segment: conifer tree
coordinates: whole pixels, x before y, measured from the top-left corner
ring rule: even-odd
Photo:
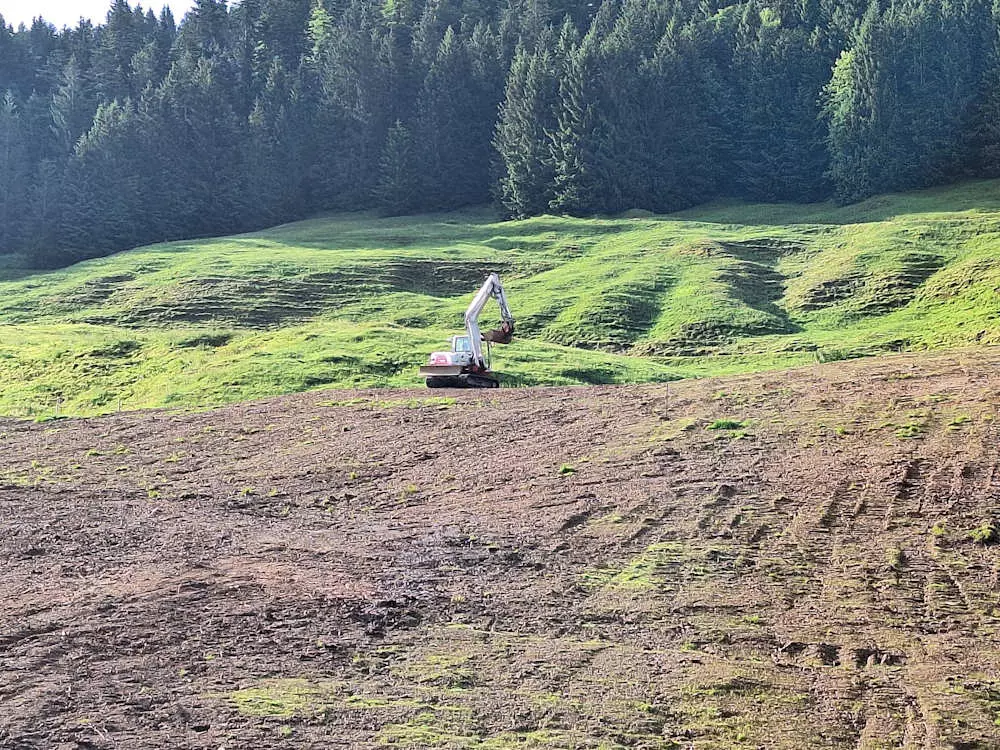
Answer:
[[[64,153],[70,153],[78,140],[89,128],[92,122],[96,107],[92,99],[80,65],[75,55],[72,55],[63,70],[61,85],[54,95],[51,107],[52,126]]]
[[[393,127],[388,131],[386,143],[380,163],[379,181],[374,192],[374,197],[378,204],[387,215],[393,215],[409,213],[420,203],[420,182],[417,170],[417,161],[412,140],[409,131],[401,121],[397,120]]]
[[[302,176],[308,155],[303,147],[299,125],[299,109],[293,78],[286,70],[279,56],[272,61],[263,87],[248,118],[249,138],[242,160],[245,164],[245,202],[256,223],[267,226],[294,214],[303,201],[305,185]]]
[[[827,191],[824,176],[827,166],[827,153],[819,104],[835,55],[826,45],[822,34],[805,26],[805,21],[797,16],[799,9],[788,9],[789,17],[783,17],[772,9],[752,3],[747,7],[754,23],[743,20],[744,30],[737,35],[744,42],[737,47],[734,67],[739,83],[738,92],[739,131],[736,140],[739,192],[749,199],[807,201],[819,199]]]
[[[93,73],[99,99],[105,102],[135,97],[138,93],[133,70],[133,59],[142,48],[144,43],[141,14],[134,13],[127,0],[113,0],[104,25],[100,28],[93,61]]]
[[[238,230],[247,215],[240,145],[246,139],[246,124],[240,121],[228,99],[226,64],[219,60],[182,53],[163,83],[149,99],[145,112],[149,119],[143,133],[148,142],[155,142],[160,164],[169,180],[152,179],[165,188],[166,197],[174,211],[164,230],[172,234],[175,225],[185,225],[196,235]],[[154,178],[147,170],[142,170],[142,177]]]
[[[858,200],[876,192],[882,184],[880,161],[885,157],[884,124],[888,118],[888,95],[883,91],[884,85],[882,70],[876,48],[881,20],[877,4],[872,2],[853,37],[851,48],[841,53],[833,69],[832,77],[825,90],[825,114],[829,121],[830,175],[835,185],[837,198],[843,201]]]
[[[28,181],[29,165],[27,156],[26,135],[18,108],[12,94],[9,90],[0,101],[0,254],[15,252],[19,249],[23,227],[22,218],[27,202],[25,187]]]
[[[63,213],[62,227],[66,253],[65,260],[76,260],[105,254],[142,240],[141,228],[149,220],[145,215],[146,196],[143,191],[141,163],[143,156],[139,118],[134,104],[129,100],[104,103],[98,108],[92,128],[80,139],[67,173],[69,202]]]
[[[724,139],[723,127],[714,108],[721,97],[720,84],[698,43],[696,28],[671,21],[658,42],[654,55],[649,64],[651,81],[649,95],[651,106],[648,116],[652,123],[652,142],[649,153],[650,193],[647,205],[651,210],[672,211],[703,201],[716,194],[720,154],[726,154],[721,145]]]
[[[963,134],[975,110],[975,99],[990,68],[991,40],[984,30],[985,2],[974,0],[960,6],[927,0],[920,3],[894,5],[880,13],[876,4],[871,5],[857,31],[852,48],[839,59],[827,92],[832,174],[840,200],[856,200],[880,192],[937,184],[969,161]]]
[[[518,49],[512,62],[494,141],[501,163],[498,193],[499,200],[512,215],[519,217],[541,214],[546,211],[554,197],[555,172],[552,158],[551,138],[558,125],[556,115],[558,103],[559,83],[552,35],[550,31],[541,37],[535,50]]]
[[[474,117],[474,92],[467,86],[471,73],[467,50],[453,28],[449,27],[442,38],[437,55],[424,83],[418,105],[419,116],[416,139],[421,154],[424,204],[425,208],[449,208],[480,202],[489,189],[478,171],[485,166],[477,162],[476,134],[468,125]]]
[[[601,210],[603,205],[602,184],[600,169],[602,131],[596,82],[599,63],[598,53],[601,35],[606,32],[611,16],[611,3],[606,1],[587,35],[580,44],[575,44],[575,29],[568,21],[563,27],[558,46],[558,54],[564,62],[559,88],[559,108],[557,116],[557,126],[552,139],[552,156],[555,175],[550,209],[571,214],[585,214]]]

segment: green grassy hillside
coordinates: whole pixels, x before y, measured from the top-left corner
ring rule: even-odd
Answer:
[[[632,382],[775,368],[890,351],[1000,342],[1000,180],[874,199],[848,208],[829,205],[712,205],[674,215],[582,220],[549,216],[507,223],[484,211],[386,219],[356,214],[330,216],[236,237],[155,245],[51,272],[0,271],[0,413],[22,416],[96,412],[157,406],[199,406],[318,387],[406,386],[419,384],[415,368],[461,326],[461,313],[488,269],[501,272],[520,333],[514,344],[498,352],[497,365],[513,384]]]

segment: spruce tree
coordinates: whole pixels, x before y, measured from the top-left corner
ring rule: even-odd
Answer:
[[[453,28],[449,26],[444,35],[421,91],[418,105],[419,119],[415,138],[422,163],[424,208],[449,208],[480,202],[488,192],[488,186],[482,178],[475,131],[468,126],[474,118],[475,93],[468,85],[471,73],[467,50]]]
[[[298,105],[293,78],[286,70],[280,58],[274,58],[262,89],[248,118],[249,134],[242,157],[244,165],[246,192],[244,196],[251,222],[256,225],[265,226],[302,215],[305,183],[302,177],[309,156],[305,151],[300,128]]]
[[[66,248],[66,260],[75,260],[102,255],[136,244],[144,239],[143,230],[149,220],[146,210],[147,203],[142,178],[144,151],[141,147],[141,126],[135,106],[130,100],[103,104],[98,108],[92,128],[80,139],[67,173],[67,194],[70,200],[62,215],[62,234]]]
[[[417,170],[417,162],[413,142],[409,131],[403,123],[398,120],[388,132],[386,143],[380,163],[379,178],[373,197],[386,215],[396,215],[410,213],[420,202],[420,177]]]
[[[51,107],[52,126],[64,153],[69,155],[78,140],[90,127],[97,107],[91,97],[91,92],[88,86],[77,58],[73,54],[63,69],[61,85],[54,95]]]
[[[501,163],[498,192],[499,201],[513,216],[520,217],[535,215],[546,211],[554,197],[555,172],[551,149],[551,138],[558,125],[556,114],[558,104],[559,84],[552,33],[542,35],[535,50],[518,49],[512,62],[494,141]]]
[[[586,214],[601,210],[603,203],[603,188],[599,166],[602,133],[596,84],[599,62],[598,54],[601,35],[610,21],[611,5],[605,2],[599,15],[581,44],[575,44],[575,29],[570,22],[564,23],[558,46],[559,58],[564,61],[559,88],[559,107],[557,115],[557,126],[552,137],[551,150],[555,175],[553,182],[553,197],[550,203],[551,210],[572,214]]]
[[[104,25],[99,29],[97,45],[93,61],[93,73],[99,100],[106,102],[135,98],[138,93],[133,71],[133,59],[140,51],[144,44],[141,14],[136,14],[126,0],[113,0]]]
[[[744,42],[737,50],[734,66],[740,117],[736,142],[739,194],[753,200],[815,201],[827,192],[824,175],[827,167],[827,154],[819,102],[835,58],[822,33],[810,28],[796,15],[783,17],[769,8],[750,4],[755,23],[749,24],[743,19],[744,31],[736,36]],[[795,14],[798,9],[788,9],[786,13]]]
[[[840,55],[833,69],[832,77],[825,89],[825,114],[829,122],[830,173],[839,200],[847,202],[864,198],[876,192],[883,185],[879,163],[887,156],[884,152],[883,124],[887,117],[882,70],[877,49],[881,19],[877,4],[872,2],[853,37],[851,48]]]
[[[24,228],[23,213],[27,206],[27,198],[26,189],[30,166],[27,156],[26,134],[19,110],[9,90],[0,101],[0,254],[16,252],[20,247],[21,234]]]
[[[985,29],[988,12],[982,0],[960,5],[927,0],[921,3],[893,5],[881,12],[873,2],[858,29],[851,50],[840,57],[827,90],[827,113],[830,128],[831,172],[840,200],[856,200],[876,193],[937,184],[969,162],[966,133],[973,118],[977,96],[990,69],[992,38]]]
[[[655,211],[673,211],[708,199],[717,193],[718,166],[725,151],[721,146],[724,139],[723,127],[714,107],[721,97],[719,82],[699,45],[695,28],[674,22],[668,24],[649,64],[651,82],[649,92],[653,142],[649,152],[650,192],[646,205]]]

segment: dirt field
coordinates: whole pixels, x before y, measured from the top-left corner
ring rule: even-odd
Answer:
[[[463,392],[321,392],[198,413],[138,413],[88,420],[0,423],[0,748],[348,748],[1000,748],[1000,553],[990,523],[1000,522],[1000,350],[835,363],[801,371],[653,386]]]

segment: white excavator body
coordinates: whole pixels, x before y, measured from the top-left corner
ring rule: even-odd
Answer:
[[[443,352],[435,352],[430,355],[429,365],[466,366],[470,366],[473,361],[473,353],[467,336],[453,336],[451,339],[451,350]]]
[[[514,328],[514,320],[510,312],[503,287],[497,274],[491,272],[465,312],[466,334],[451,337],[451,351],[431,353],[428,364],[420,368],[420,375],[424,377],[428,387],[478,387],[499,388],[499,379],[490,369],[490,343],[508,344],[511,340]],[[499,328],[482,333],[478,324],[478,318],[483,308],[491,298],[496,299],[500,308],[502,321]],[[482,340],[487,342],[486,352],[483,351]]]

